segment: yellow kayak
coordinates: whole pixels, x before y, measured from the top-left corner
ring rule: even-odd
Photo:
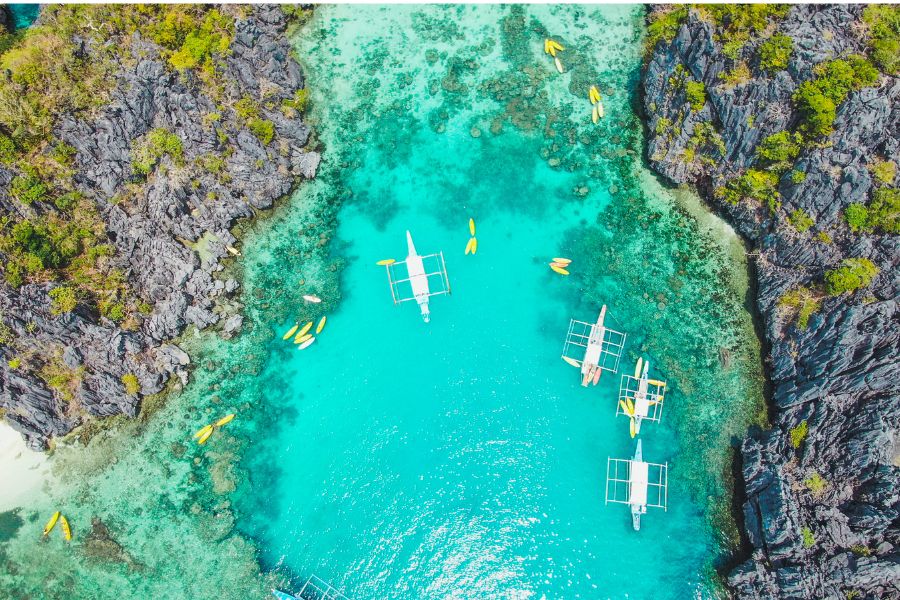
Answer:
[[[71,530],[67,518],[63,515],[61,515],[59,521],[66,541],[71,541],[72,537]]]
[[[550,54],[551,50],[550,40],[549,39],[545,39],[544,44],[544,52],[548,54]]]
[[[297,323],[287,331],[283,336],[283,340],[287,340],[288,339],[295,334],[299,327],[299,323]]]
[[[567,265],[572,262],[571,259],[566,258],[554,257],[552,260],[553,262],[558,263],[563,265]]]
[[[328,316],[323,316],[320,320],[316,328],[316,334],[320,334],[324,328],[326,323],[327,317]]]
[[[472,253],[472,248],[475,238],[470,238],[470,239],[467,243],[465,250],[465,254],[468,255],[468,254]]]
[[[298,339],[300,340],[309,332],[313,325],[312,321],[306,323],[300,331],[298,331],[294,339],[294,343],[299,343]]]
[[[474,238],[471,238],[472,243],[471,252],[473,255],[476,254],[478,246],[477,238],[472,237]]]
[[[198,440],[198,444],[202,445],[203,444],[207,441],[212,434],[214,430],[214,429],[211,425],[210,428],[204,433],[200,436]]]
[[[565,49],[566,48],[554,40],[550,39],[549,42],[550,46],[554,48],[555,50],[560,51],[564,51]]]
[[[194,434],[194,438],[199,438],[201,437],[212,430],[213,426],[214,425],[210,424],[205,426],[199,430]]]
[[[222,418],[218,420],[215,424],[216,427],[220,427],[230,422],[234,419],[236,415],[234,413],[230,414],[229,414]]]
[[[562,64],[559,58],[555,58],[555,61],[554,61],[556,69],[560,74],[564,73],[564,69]]]
[[[596,86],[591,86],[589,90],[589,98],[592,103],[600,102],[601,96]]]
[[[635,366],[634,377],[636,378],[640,378],[643,364],[643,360],[640,356]]]
[[[562,275],[569,275],[569,271],[561,267],[557,266],[553,264],[550,264],[550,268],[555,272]]]
[[[633,416],[635,414],[635,410],[633,401],[629,398],[626,398],[626,404],[628,411],[629,416]]]
[[[296,344],[301,344],[305,342],[313,337],[313,335],[309,333],[308,333],[306,334],[305,334],[301,337],[297,337],[294,342]]]
[[[562,356],[563,360],[569,364],[575,367],[580,367],[581,363],[578,361],[569,357],[565,356]]]
[[[475,230],[476,232],[474,219],[470,218],[469,221],[469,227],[470,235],[475,236]]]
[[[648,383],[659,387],[665,387],[666,383],[664,381],[648,379]]]
[[[634,438],[636,434],[636,424],[634,418],[630,418],[630,438]]]
[[[594,124],[597,124],[599,120],[599,114],[598,110],[597,105],[594,105],[592,109],[592,113],[591,117]]]
[[[378,261],[376,264],[380,266],[386,266],[394,263],[396,259],[385,259]]]
[[[619,400],[619,404],[621,408],[623,413],[627,416],[632,417],[634,413],[629,413],[628,407],[625,401],[623,400]]]
[[[61,515],[60,511],[56,511],[48,521],[45,526],[43,533],[44,536],[48,535],[54,528]]]

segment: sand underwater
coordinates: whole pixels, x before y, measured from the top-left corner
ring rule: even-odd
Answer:
[[[0,514],[0,596],[12,598],[264,598],[272,586],[295,591],[309,575],[319,575],[352,598],[721,598],[714,570],[737,548],[736,529],[730,517],[732,444],[764,416],[760,346],[746,308],[747,280],[744,252],[733,232],[708,214],[689,191],[664,189],[642,165],[642,126],[635,113],[645,9],[639,6],[328,6],[292,35],[311,90],[311,116],[325,158],[317,177],[264,219],[241,227],[243,256],[227,269],[244,283],[245,330],[233,340],[190,330],[180,342],[196,364],[190,383],[147,401],[140,417],[85,428],[58,443],[49,462],[54,476],[17,509]],[[615,416],[619,379],[640,356],[651,361],[651,375],[668,381],[663,422],[643,424],[644,459],[669,465],[668,511],[650,509],[639,532],[632,531],[627,506],[604,503],[607,457],[629,458],[634,449],[626,418]],[[570,318],[592,321],[603,303],[608,306],[607,325],[628,334],[618,375],[605,374],[597,387],[581,388],[578,371],[559,359]],[[443,251],[453,294],[431,299],[432,323],[424,324],[413,302],[394,307],[380,258],[404,259],[408,228],[421,254]],[[295,322],[327,316],[328,324],[312,346],[301,351],[280,336]],[[58,509],[72,522],[73,541],[40,536],[44,521]],[[199,447],[191,438],[194,430],[232,411],[238,416]],[[542,47],[547,35],[562,42],[565,74],[559,75]],[[598,84],[607,116],[592,125],[587,88]],[[553,274],[546,263],[558,255],[573,259],[568,277]],[[470,216],[477,225],[478,254],[464,255]],[[322,304],[304,303],[303,294],[320,295]]]

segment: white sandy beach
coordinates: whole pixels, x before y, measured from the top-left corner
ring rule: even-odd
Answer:
[[[35,452],[28,449],[20,435],[7,424],[0,420],[0,512],[11,510],[28,502],[29,494],[50,478],[50,466],[46,454]]]

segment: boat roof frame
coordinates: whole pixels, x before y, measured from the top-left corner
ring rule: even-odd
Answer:
[[[646,394],[652,403],[649,408],[648,415],[640,418],[643,420],[657,422],[661,421],[664,403],[666,382],[662,379],[661,384],[648,382],[648,388]],[[621,379],[619,393],[619,401],[629,399],[634,403],[636,402],[636,395],[639,391],[640,379],[627,374],[623,374]],[[620,403],[616,402],[616,416],[625,415]]]
[[[591,333],[596,324],[570,318],[570,322],[563,348],[562,356],[582,362],[584,352],[587,348]],[[621,356],[622,356],[627,335],[626,334],[604,326],[603,337],[598,368],[613,373],[617,373]],[[571,356],[572,348],[581,348],[581,356]]]
[[[441,252],[420,256],[424,267],[426,259],[434,259],[437,261],[436,270],[431,272],[426,271],[424,275],[428,280],[430,284],[434,277],[439,277],[441,284],[441,290],[432,292],[429,284],[429,292],[426,297],[441,295],[451,293],[451,289],[443,252]],[[411,293],[407,296],[400,291],[399,285],[405,282],[409,282],[412,278],[408,276],[408,270],[405,278],[397,279],[393,269],[400,265],[404,265],[408,261],[398,261],[385,265],[394,304],[398,304],[412,300],[420,300],[417,296]]]
[[[606,494],[605,503],[613,503],[630,505],[629,498],[631,498],[631,466],[634,461],[630,459],[620,459],[608,457],[606,487]],[[648,466],[648,481],[647,486],[648,490],[646,507],[661,508],[667,512],[668,480],[668,463],[651,463],[644,461]],[[651,489],[656,493],[655,502],[651,502]]]
[[[296,596],[299,600],[350,600],[341,591],[319,577],[313,574],[305,582]]]

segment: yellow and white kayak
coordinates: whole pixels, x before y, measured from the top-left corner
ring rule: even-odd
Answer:
[[[309,333],[307,333],[302,336],[298,336],[294,341],[295,344],[301,344],[307,341],[313,337],[313,335]]]
[[[565,356],[561,358],[567,363],[572,366],[576,367],[580,367],[581,366],[581,362],[575,359]]]
[[[597,112],[599,118],[603,118],[605,115],[604,107],[602,102],[598,101],[598,102],[595,106],[595,108]]]
[[[397,261],[394,260],[396,259],[384,259],[377,262],[376,264],[380,266],[386,266],[392,264]]]
[[[551,47],[558,51],[564,51],[565,49],[566,48],[554,40],[550,39],[549,43]]]
[[[599,116],[597,104],[592,107],[591,119],[592,117],[592,123],[597,124],[599,121]]]
[[[69,523],[67,519],[64,515],[60,515],[59,521],[64,535],[64,539],[67,541],[71,541],[72,537],[71,530]]]
[[[554,264],[550,264],[550,268],[555,272],[562,275],[569,275],[569,271],[564,268],[557,266]]]
[[[560,74],[564,73],[564,69],[562,64],[559,58],[555,58],[554,62],[555,64],[556,69]]]
[[[56,511],[51,517],[46,524],[43,531],[44,536],[48,535],[55,527],[61,515],[60,511]]]
[[[213,426],[209,426],[209,429],[204,432],[198,439],[198,444],[202,445],[205,444],[212,434],[214,430]]]
[[[643,358],[639,357],[635,367],[634,376],[636,378],[640,378],[643,364]]]
[[[589,98],[592,103],[595,103],[601,100],[601,96],[596,86],[591,86],[589,89]]]
[[[303,327],[297,334],[296,338],[300,338],[304,336],[305,334],[309,332],[313,325],[313,321],[308,321]]]
[[[298,349],[301,350],[308,348],[309,346],[313,344],[316,338],[315,337],[311,337],[298,346]]]
[[[562,265],[567,265],[572,262],[571,259],[565,258],[555,257],[551,260],[555,263],[558,263]]]
[[[315,295],[304,295],[303,298],[305,300],[312,303],[319,303],[323,300],[321,298]]]
[[[196,432],[193,437],[196,438],[200,438],[211,431],[213,429],[213,425],[212,424],[208,424]]]
[[[475,231],[476,231],[474,219],[470,217],[469,222],[469,227],[470,235],[475,236]]]
[[[473,252],[472,251],[472,247],[475,240],[474,236],[468,240],[465,250],[465,254],[468,255]]]
[[[283,336],[283,340],[287,340],[295,334],[299,327],[299,322],[298,322],[286,332]]]
[[[320,320],[316,328],[316,334],[320,334],[324,328],[326,323],[327,317],[328,316],[323,316]]]
[[[234,419],[236,415],[233,412],[220,419],[215,423],[215,427],[220,427],[230,422]]]

